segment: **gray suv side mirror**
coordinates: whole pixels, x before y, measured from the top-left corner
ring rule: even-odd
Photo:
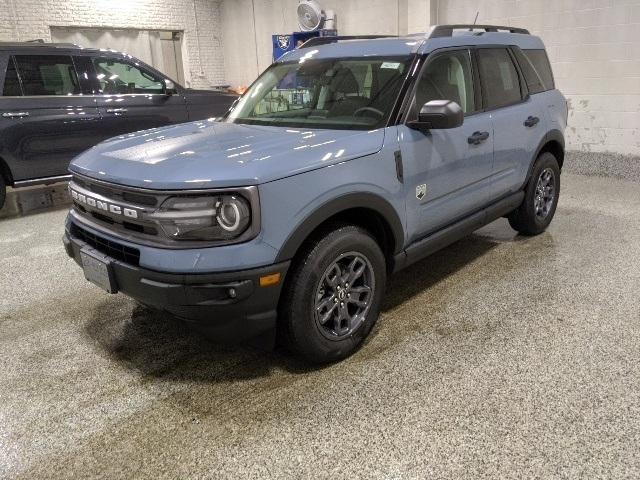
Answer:
[[[168,79],[164,79],[164,93],[169,96],[174,94],[177,93],[176,87],[174,82]]]
[[[464,113],[458,103],[448,100],[432,100],[423,105],[418,115],[418,120],[409,121],[407,125],[411,128],[422,131],[434,129],[447,129],[459,127],[463,124],[464,118]]]

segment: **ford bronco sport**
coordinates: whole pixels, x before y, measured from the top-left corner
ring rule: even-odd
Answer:
[[[277,60],[253,84],[222,121],[200,121],[110,138],[72,161],[70,191],[74,203],[67,220],[64,241],[67,252],[83,268],[86,278],[112,293],[120,291],[149,306],[160,308],[225,338],[276,335],[295,352],[313,362],[334,361],[348,356],[362,344],[378,317],[387,276],[504,215],[515,230],[527,236],[542,233],[553,219],[559,195],[568,105],[556,87],[542,41],[525,30],[511,27],[452,25],[432,27],[430,33],[399,38],[363,39],[344,37],[314,39]]]

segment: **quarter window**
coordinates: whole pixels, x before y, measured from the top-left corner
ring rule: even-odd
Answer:
[[[513,51],[520,67],[526,83],[527,84],[528,92],[531,94],[539,93],[546,90],[544,83],[542,79],[530,61],[519,48],[514,48]]]
[[[3,96],[21,96],[22,94],[17,73],[13,59],[9,57],[5,78],[3,90]]]
[[[23,55],[14,57],[22,82],[22,86],[24,95],[75,95],[81,93],[75,68],[71,56],[47,55]]]
[[[523,50],[524,54],[531,63],[539,75],[542,80],[545,90],[555,89],[553,76],[549,61],[545,50],[541,49],[534,49],[532,50]]]
[[[101,93],[110,94],[131,94],[140,93],[159,94],[164,92],[165,85],[162,77],[156,75],[137,65],[122,60],[110,58],[96,58],[93,60]]]
[[[468,50],[441,53],[428,63],[423,72],[417,86],[415,107],[418,111],[424,104],[432,100],[450,100],[458,103],[466,114],[474,111],[474,94],[470,55]]]
[[[478,49],[479,72],[481,76],[483,88],[483,97],[485,108],[489,109],[502,107],[508,105],[518,102],[522,99],[522,94],[518,74],[514,64],[507,50],[502,48],[490,49],[483,49]]]

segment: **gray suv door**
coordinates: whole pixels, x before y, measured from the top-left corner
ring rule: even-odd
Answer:
[[[99,127],[100,117],[93,98],[84,95],[72,57],[68,55],[39,53],[35,54],[21,54],[5,57],[4,63],[5,80],[3,86],[3,94],[0,98],[0,141],[4,158],[15,181],[66,175],[68,164],[72,158],[99,141]]]
[[[97,89],[96,95],[97,105],[103,119],[105,136],[111,136],[188,121],[187,107],[184,97],[174,90],[166,91],[166,78],[146,67],[134,59],[130,59],[117,56],[92,57],[93,72],[91,73]]]
[[[492,198],[493,133],[490,114],[480,111],[477,93],[477,76],[469,49],[454,49],[431,54],[417,81],[409,115],[417,119],[417,113],[424,103],[434,100],[450,100],[460,104],[465,114],[463,126],[450,129],[433,129],[426,133],[412,129],[405,125],[398,126],[402,155],[405,164],[404,175],[407,188],[407,226],[411,242],[485,206]]]

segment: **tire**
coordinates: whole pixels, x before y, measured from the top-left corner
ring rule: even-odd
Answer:
[[[320,364],[337,361],[346,358],[357,350],[370,332],[378,317],[386,280],[386,268],[385,257],[375,239],[364,229],[351,225],[333,225],[312,238],[305,246],[295,261],[287,278],[280,304],[279,321],[279,336],[293,353],[311,363]],[[352,284],[348,282],[348,275],[352,271]]]
[[[521,205],[507,217],[512,228],[522,234],[532,236],[544,232],[554,217],[560,192],[560,170],[557,160],[553,154],[546,152],[540,155],[534,165],[532,173],[525,188],[525,196]]]
[[[1,173],[0,176],[0,208],[1,210],[4,206],[6,198],[6,183],[4,178]]]

